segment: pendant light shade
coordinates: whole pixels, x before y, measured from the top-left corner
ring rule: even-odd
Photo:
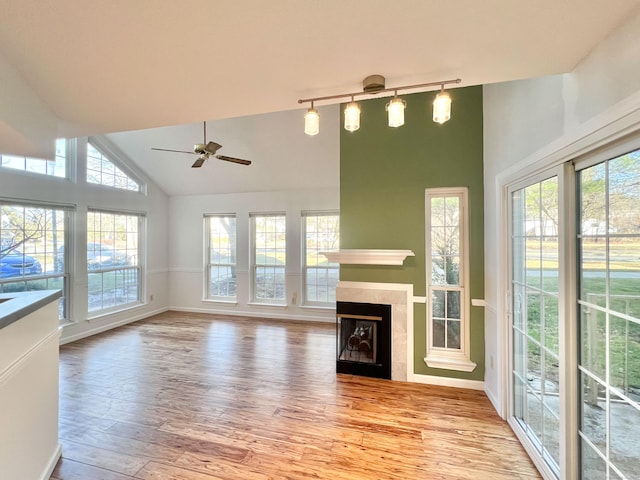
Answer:
[[[346,105],[344,112],[344,129],[351,132],[356,131],[360,128],[360,108],[358,104],[352,100],[351,102]]]
[[[389,127],[398,127],[404,125],[404,111],[406,107],[406,102],[398,97],[394,97],[390,102],[386,104],[386,109],[388,113],[388,123]]]
[[[319,134],[319,115],[316,109],[312,107],[308,109],[305,115],[305,128],[304,130],[305,134],[312,136]]]
[[[437,123],[442,124],[449,120],[451,116],[451,98],[449,94],[442,89],[437,95],[433,103],[433,121]]]

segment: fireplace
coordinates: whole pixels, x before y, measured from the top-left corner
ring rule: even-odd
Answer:
[[[380,378],[391,379],[391,305],[349,302],[338,301],[336,306],[337,328],[337,359],[336,372]]]

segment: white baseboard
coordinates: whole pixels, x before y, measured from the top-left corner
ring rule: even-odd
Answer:
[[[204,313],[222,315],[246,317],[259,318],[269,318],[289,320],[295,320],[315,322],[335,323],[335,315],[328,317],[325,315],[313,315],[296,313],[294,314],[286,313],[280,310],[271,312],[261,311],[247,311],[223,309],[211,308],[201,308],[183,307],[171,306],[167,310],[175,311],[197,313]]]
[[[95,328],[83,331],[74,335],[66,336],[64,334],[64,328],[60,341],[60,345],[62,345],[83,339],[84,338],[101,333],[114,328],[156,315],[168,311],[168,307],[158,309],[133,316],[119,321],[106,323]],[[72,323],[68,325],[70,326],[76,325]],[[95,319],[91,321],[95,323]]]
[[[408,380],[417,383],[442,386],[478,390],[484,390],[484,382],[482,381],[471,380],[437,376],[417,374],[413,374]]]
[[[45,469],[43,473],[40,477],[40,480],[49,480],[62,454],[62,449],[60,444],[58,443],[56,448]]]

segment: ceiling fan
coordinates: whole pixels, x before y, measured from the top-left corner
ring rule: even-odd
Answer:
[[[191,154],[199,156],[197,160],[192,164],[192,168],[200,168],[211,155],[220,160],[226,161],[243,165],[250,165],[251,161],[223,155],[216,155],[216,153],[222,146],[215,142],[211,141],[207,142],[206,137],[206,121],[204,122],[204,139],[202,144],[194,144],[193,151],[173,150],[169,149],[155,148],[152,147],[152,150],[173,152]]]

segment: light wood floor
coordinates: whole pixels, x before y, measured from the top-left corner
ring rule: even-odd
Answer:
[[[540,479],[536,471],[507,424],[499,418],[482,392],[335,374],[335,329],[333,325],[236,318],[170,312],[61,347],[60,437],[64,453],[51,478],[61,480],[95,480],[330,479],[334,480],[373,479]]]

